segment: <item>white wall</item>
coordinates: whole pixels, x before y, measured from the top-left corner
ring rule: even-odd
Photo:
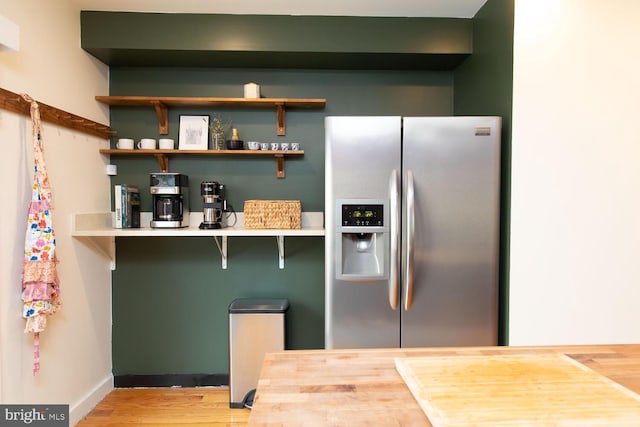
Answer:
[[[509,344],[640,343],[640,102],[640,3],[636,0],[515,0],[512,196]]]
[[[41,371],[35,378],[32,374],[32,336],[23,333],[24,321],[21,317],[20,278],[23,254],[26,215],[32,178],[31,122],[29,118],[0,109],[0,139],[2,146],[0,165],[0,180],[3,184],[0,211],[0,239],[3,243],[0,261],[0,403],[62,403],[71,405],[71,426],[112,388],[111,359],[111,273],[107,259],[70,236],[71,218],[73,212],[96,212],[109,210],[109,181],[104,171],[107,160],[97,150],[108,146],[108,141],[45,123],[43,130],[46,162],[53,191],[53,225],[56,233],[63,306],[62,310],[50,319],[47,329],[41,335]],[[108,94],[108,68],[85,53],[80,47],[80,11],[68,0],[47,1],[39,0],[0,1],[0,14],[20,27],[20,52],[0,52],[0,87],[17,93],[26,92],[39,101],[102,123],[108,123],[108,110],[93,99],[96,94]]]

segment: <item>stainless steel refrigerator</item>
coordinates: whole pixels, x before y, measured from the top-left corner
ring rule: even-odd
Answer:
[[[326,155],[325,172],[325,312],[325,348],[337,348],[496,345],[498,332],[498,291],[500,152],[501,119],[497,117],[326,117],[325,122]]]

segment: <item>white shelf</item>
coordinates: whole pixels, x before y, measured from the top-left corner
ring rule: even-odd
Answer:
[[[284,237],[325,236],[323,212],[302,212],[302,228],[297,230],[283,229],[274,229],[256,230],[244,228],[244,213],[237,213],[235,223],[233,213],[229,218],[228,223],[234,225],[223,229],[203,230],[198,228],[202,220],[202,212],[192,212],[189,219],[190,227],[174,229],[154,228],[148,227],[152,217],[152,212],[142,212],[141,217],[141,223],[143,227],[135,229],[116,229],[112,227],[112,219],[113,213],[85,213],[73,215],[72,236],[87,243],[110,258],[112,269],[115,269],[115,237],[213,237],[221,255],[223,269],[227,269],[227,251],[228,237],[258,237],[263,236],[276,237],[278,248],[278,258],[279,268],[284,269]]]

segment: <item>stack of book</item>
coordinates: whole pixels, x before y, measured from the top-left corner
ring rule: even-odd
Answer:
[[[113,228],[140,228],[140,195],[138,187],[136,186],[124,184],[118,184],[114,186],[114,203],[115,209],[113,221]]]

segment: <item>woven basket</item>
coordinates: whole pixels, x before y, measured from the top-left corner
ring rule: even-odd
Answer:
[[[301,229],[301,202],[298,200],[246,200],[244,206],[244,220],[246,229]]]

